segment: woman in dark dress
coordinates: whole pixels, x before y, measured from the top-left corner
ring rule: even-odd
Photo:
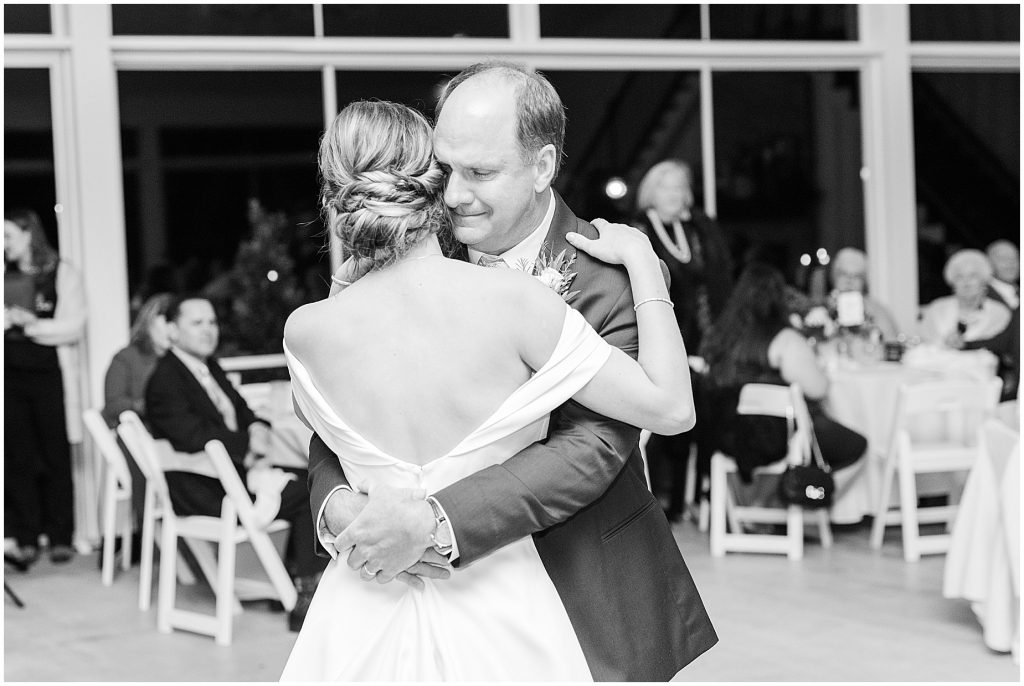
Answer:
[[[731,290],[733,264],[730,252],[719,226],[695,206],[692,172],[688,164],[680,160],[668,159],[656,164],[645,174],[638,187],[635,226],[647,233],[657,255],[667,266],[670,276],[670,293],[675,306],[675,315],[688,350],[696,352],[707,329],[723,308]],[[698,419],[694,430],[677,436],[652,436],[647,448],[655,491],[668,490],[666,515],[676,522],[682,513],[687,461],[692,443],[697,442],[698,483],[710,460],[702,417],[701,379],[699,374],[693,374],[693,390]]]
[[[754,262],[743,272],[723,313],[709,331],[700,351],[708,365],[704,388],[707,410],[705,415],[715,447],[735,459],[742,483],[750,483],[752,469],[783,459],[787,449],[787,423],[785,418],[736,414],[740,390],[746,383],[798,384],[805,395],[813,426],[824,459],[834,471],[851,467],[864,455],[868,444],[863,436],[835,421],[824,412],[821,403],[827,392],[829,381],[818,365],[814,352],[807,340],[790,325],[783,275],[772,267]]]
[[[70,449],[65,419],[64,384],[56,346],[73,343],[83,335],[86,313],[82,284],[77,270],[62,260],[48,242],[38,215],[29,209],[5,212],[4,232],[5,270],[4,406],[5,538],[15,538],[18,550],[12,554],[24,564],[34,563],[38,556],[38,537],[45,533],[49,539],[51,560],[60,564],[72,558],[73,496]]]

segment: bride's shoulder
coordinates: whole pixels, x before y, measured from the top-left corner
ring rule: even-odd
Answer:
[[[328,298],[303,305],[292,312],[286,320],[284,330],[284,342],[292,352],[297,352],[306,348],[318,332],[322,332],[324,320],[327,314],[327,310],[333,305]]]

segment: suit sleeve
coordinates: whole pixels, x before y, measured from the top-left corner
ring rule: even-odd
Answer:
[[[319,525],[319,514],[327,498],[337,487],[350,485],[336,456],[318,435],[314,433],[311,439],[309,449],[308,482],[308,488],[310,495],[310,509],[314,519],[314,548],[317,554],[322,557],[329,557],[328,553],[323,547],[318,537]]]
[[[469,563],[507,544],[564,521],[603,494],[619,473],[638,442],[639,429],[592,412],[570,400],[554,413],[548,439],[530,446],[503,463],[483,469],[434,494],[451,521],[459,552],[458,564]],[[638,352],[637,329],[630,288],[627,281],[598,331],[607,342],[636,357]]]
[[[158,365],[147,386],[146,395],[146,418],[155,437],[168,439],[176,451],[191,453],[203,451],[208,440],[221,440],[235,464],[241,464],[248,449],[248,435],[245,430],[232,432],[226,426],[196,412],[182,386],[169,367]]]

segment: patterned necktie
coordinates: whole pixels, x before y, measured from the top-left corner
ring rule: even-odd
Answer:
[[[503,258],[496,256],[486,254],[482,254],[477,262],[478,266],[497,268],[510,268]]]
[[[227,395],[212,376],[208,369],[204,365],[200,371],[199,380],[209,396],[215,407],[222,416],[227,427],[231,431],[238,431],[236,411],[234,407]]]

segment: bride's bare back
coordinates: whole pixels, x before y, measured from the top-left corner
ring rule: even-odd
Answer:
[[[535,326],[540,347],[552,351],[560,333],[546,316],[547,326],[517,308],[517,291],[527,285],[531,277],[508,270],[489,270],[434,255],[367,275],[339,295],[298,309],[288,321],[285,335],[287,345],[316,381],[317,389],[344,422],[380,450],[396,458],[421,466],[446,454],[490,416],[533,372],[522,358],[515,333],[518,327]]]

